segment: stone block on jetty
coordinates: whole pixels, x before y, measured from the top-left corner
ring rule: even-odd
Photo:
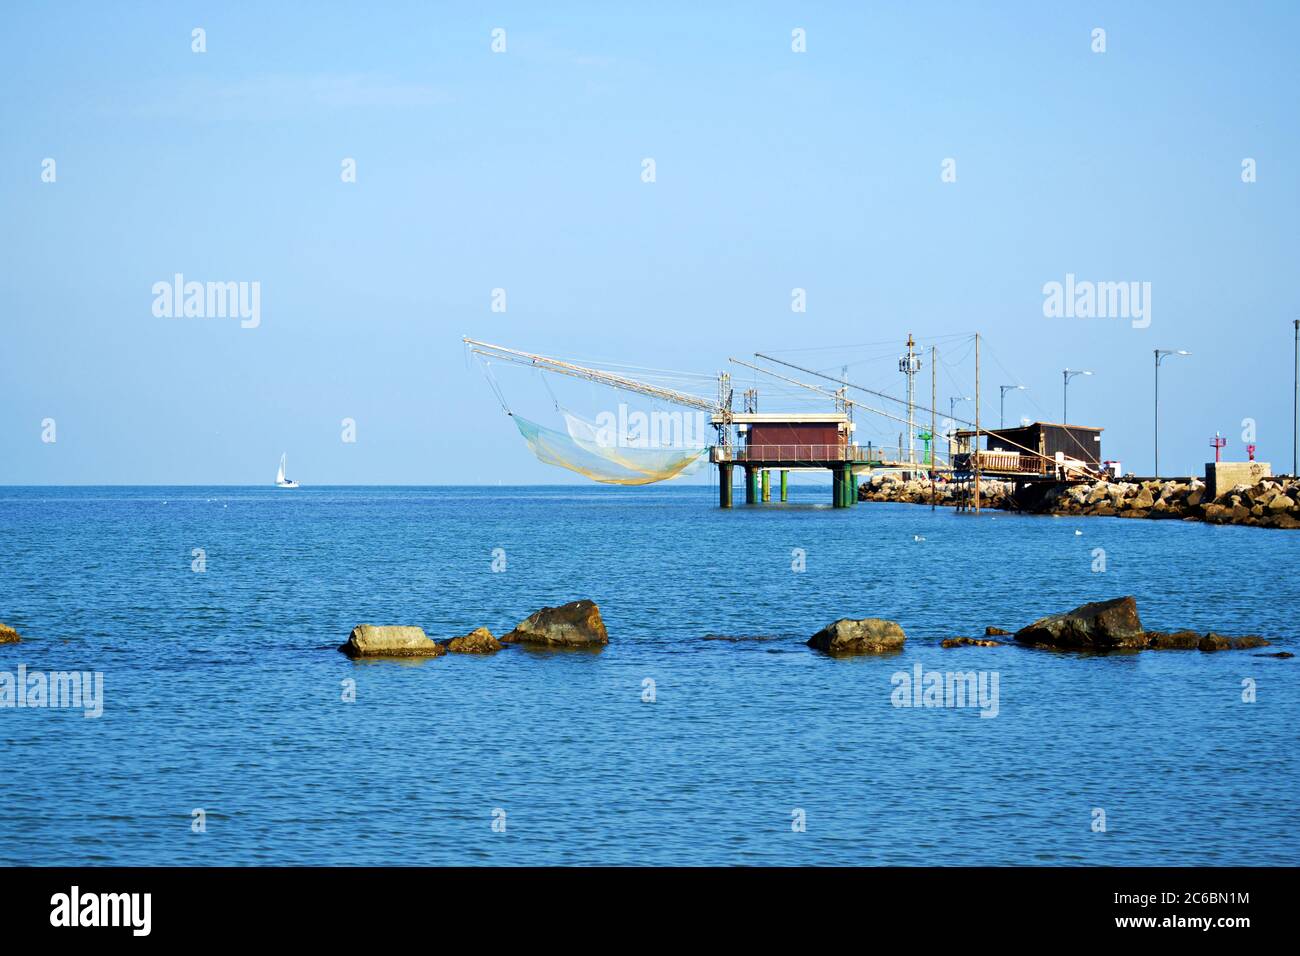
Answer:
[[[608,644],[608,636],[597,605],[589,600],[580,600],[557,607],[546,607],[532,614],[499,640],[504,644],[536,644],[557,647],[583,647],[602,646]]]
[[[494,637],[489,629],[485,627],[479,627],[465,635],[454,638],[447,642],[446,646],[449,651],[456,653],[484,654],[497,652],[503,649],[504,645]]]
[[[20,642],[21,638],[16,630],[3,623],[0,623],[0,645]]]
[[[395,625],[385,626],[362,624],[353,629],[347,641],[338,649],[350,657],[436,657],[447,654],[446,648],[430,639],[420,627]]]
[[[1271,464],[1266,462],[1250,461],[1246,462],[1210,462],[1206,464],[1205,481],[1208,497],[1214,498],[1227,492],[1238,485],[1252,486],[1271,475]]]
[[[846,654],[879,653],[902,650],[906,637],[899,623],[877,618],[861,619],[840,619],[814,634],[807,642],[808,646],[830,654]]]
[[[1134,596],[1127,596],[1111,600],[1086,604],[1069,612],[1042,618],[1016,632],[1015,640],[1021,643],[1067,649],[1090,650],[1109,650],[1121,648],[1142,648],[1147,646],[1146,634],[1141,625]]]

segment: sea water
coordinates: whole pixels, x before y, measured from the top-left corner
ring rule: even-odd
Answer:
[[[0,488],[0,619],[23,633],[23,644],[0,646],[0,672],[102,674],[102,715],[59,706],[0,707],[0,864],[1297,864],[1300,847],[1291,807],[1299,789],[1300,661],[1258,656],[1296,647],[1300,532],[1156,521],[953,513],[924,506],[868,503],[836,511],[825,487],[794,487],[792,502],[719,510],[708,486],[472,488]],[[1146,627],[1269,635],[1278,645],[1259,652],[1164,651],[1089,656],[1006,646],[941,649],[938,642],[1125,594],[1135,595]],[[611,639],[602,651],[542,651],[513,647],[493,656],[354,662],[335,650],[356,623],[415,624],[441,639],[484,625],[500,635],[537,608],[583,597],[598,602]],[[896,619],[909,638],[901,654],[832,659],[804,646],[809,635],[838,617]],[[972,673],[997,692],[996,714],[972,702],[900,700],[898,675]]]

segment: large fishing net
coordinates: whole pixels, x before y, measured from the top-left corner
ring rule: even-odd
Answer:
[[[544,463],[566,468],[598,482],[620,485],[642,485],[670,479],[684,473],[702,460],[708,448],[652,448],[624,447],[602,440],[598,428],[566,412],[567,433],[548,428],[511,413],[513,420],[535,456]]]

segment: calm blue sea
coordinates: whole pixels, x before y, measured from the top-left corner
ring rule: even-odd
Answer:
[[[828,488],[796,488],[793,503],[718,511],[711,488],[109,488],[0,488],[0,617],[27,639],[0,649],[0,671],[92,670],[104,673],[104,716],[87,720],[79,710],[0,709],[0,864],[1300,864],[1293,800],[1299,792],[1300,661],[1182,651],[1087,657],[1009,647],[940,650],[938,641],[1131,592],[1150,629],[1194,628],[1271,635],[1297,651],[1300,533],[1170,522],[958,514],[909,505],[864,504],[836,512]],[[490,658],[453,655],[423,662],[352,662],[334,650],[357,622],[418,624],[440,638],[486,625],[499,635],[536,608],[586,596],[600,604],[612,641],[600,653],[509,650]],[[924,670],[996,672],[999,709],[894,707],[892,674]],[[894,657],[826,658],[803,646],[810,633],[841,616],[895,618],[907,629],[907,651]],[[206,812],[206,832],[192,832],[197,809]],[[493,572],[494,549],[504,549],[505,571]],[[191,569],[201,547],[207,570]]]

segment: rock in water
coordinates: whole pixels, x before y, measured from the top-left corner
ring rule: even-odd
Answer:
[[[1107,601],[1087,604],[1066,613],[1042,618],[1016,632],[1015,640],[1022,643],[1067,649],[1106,650],[1121,648],[1141,648],[1147,646],[1147,636],[1141,625],[1134,597],[1128,596]]]
[[[1250,649],[1267,646],[1272,642],[1255,634],[1239,637],[1229,637],[1213,632],[1209,632],[1201,639],[1198,645],[1199,649],[1204,652],[1215,652],[1221,650],[1235,650]]]
[[[499,640],[503,644],[525,643],[561,647],[577,647],[600,646],[608,644],[608,636],[598,608],[591,600],[580,600],[557,607],[546,607],[532,614]]]
[[[980,639],[974,639],[967,637],[956,637],[947,639],[941,642],[941,648],[949,648],[965,646],[972,646],[991,647],[1000,646],[1000,642],[994,640]]]
[[[859,619],[840,619],[815,634],[807,641],[807,645],[821,651],[832,654],[878,653],[901,650],[905,641],[904,631],[896,622],[875,618]]]
[[[362,624],[353,629],[347,641],[338,649],[350,657],[436,657],[448,653],[446,648],[430,639],[419,626],[381,626]]]
[[[469,634],[451,639],[446,645],[448,650],[454,653],[469,653],[482,654],[491,653],[502,650],[504,645],[495,638],[487,627],[478,627]]]
[[[1197,649],[1202,637],[1200,633],[1188,629],[1171,633],[1151,631],[1147,633],[1147,646],[1152,649]]]
[[[1231,641],[1228,637],[1212,632],[1205,635],[1200,641],[1198,646],[1201,651],[1208,652],[1212,652],[1231,649]]]
[[[1271,641],[1261,636],[1255,635],[1244,636],[1232,638],[1232,649],[1236,650],[1257,648],[1271,645]]]
[[[5,624],[0,623],[0,645],[20,642],[21,638],[17,631]]]

